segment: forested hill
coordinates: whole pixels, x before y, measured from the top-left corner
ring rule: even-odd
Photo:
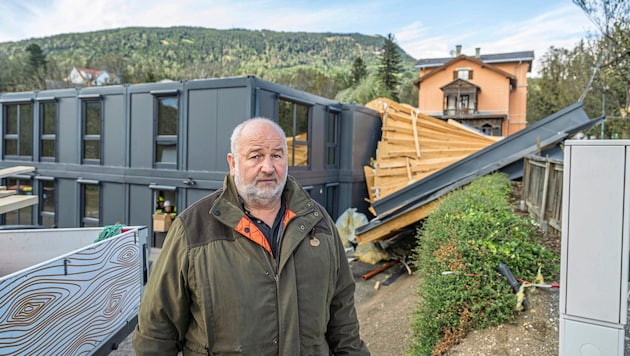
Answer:
[[[24,63],[25,48],[36,43],[46,57],[47,79],[62,79],[74,66],[108,70],[118,75],[129,83],[168,79],[176,80],[245,75],[252,75],[286,84],[301,73],[308,73],[309,78],[321,75],[330,78],[348,74],[354,60],[360,57],[370,71],[376,68],[385,37],[377,35],[293,32],[236,29],[222,30],[194,27],[149,28],[145,27],[132,27],[92,32],[61,34],[47,37],[0,43],[0,64],[7,68],[13,68],[14,74],[25,73],[18,68]],[[413,70],[414,59],[400,48],[401,59],[405,70]],[[11,78],[5,82],[15,82],[16,78]]]

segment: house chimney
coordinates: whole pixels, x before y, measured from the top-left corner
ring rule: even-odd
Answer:
[[[462,45],[456,45],[456,56],[462,55],[461,54]]]
[[[476,53],[475,56],[476,58],[480,58],[480,47],[478,47],[475,49]]]

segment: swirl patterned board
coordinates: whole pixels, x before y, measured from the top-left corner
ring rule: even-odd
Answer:
[[[143,287],[143,267],[142,244],[138,236],[138,230],[131,230],[101,242],[90,245],[60,257],[0,278],[0,355],[89,355],[115,334],[137,314]]]

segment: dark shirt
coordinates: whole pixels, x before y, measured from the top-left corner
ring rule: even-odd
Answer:
[[[273,225],[271,227],[262,220],[254,216],[246,209],[245,209],[243,200],[239,196],[239,200],[241,204],[241,207],[248,217],[255,223],[258,228],[264,235],[270,246],[273,255],[277,260],[279,245],[280,247],[280,241],[282,234],[282,222],[285,212],[286,208],[286,204],[282,201],[280,209],[275,218]]]

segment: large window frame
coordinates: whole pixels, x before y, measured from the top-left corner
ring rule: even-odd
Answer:
[[[38,224],[50,228],[57,227],[57,185],[55,179],[51,177],[40,177],[36,177],[39,182],[39,204]]]
[[[83,164],[102,165],[103,159],[103,132],[104,128],[103,111],[103,103],[100,96],[81,98],[81,160]]]
[[[326,167],[330,169],[338,169],[340,165],[340,123],[341,111],[333,108],[329,108],[326,113]]]
[[[287,137],[288,155],[288,163],[289,167],[298,168],[310,168],[310,158],[311,146],[310,142],[311,134],[311,117],[312,105],[282,97],[278,98],[278,122]]]
[[[58,116],[58,108],[57,101],[53,99],[54,100],[47,100],[39,102],[39,124],[40,130],[39,139],[40,143],[39,152],[40,161],[45,162],[56,162],[58,149],[57,140],[57,132],[59,131]]]
[[[4,225],[33,225],[33,214],[35,206],[32,205],[11,211],[4,214]],[[15,190],[16,195],[33,195],[33,181],[31,178],[19,177],[6,177],[4,183],[8,190]]]
[[[80,178],[76,181],[80,184],[80,227],[97,227],[101,226],[102,195],[101,187],[99,181],[91,180],[87,180]]]
[[[180,119],[179,121],[180,111],[179,96],[177,91],[154,94],[154,136],[153,159],[154,168],[163,169],[177,169],[179,160],[178,135]]]
[[[22,101],[20,102],[3,103],[2,107],[3,139],[3,156],[5,159],[33,161],[33,138],[34,134],[33,119],[33,105],[32,101]]]

